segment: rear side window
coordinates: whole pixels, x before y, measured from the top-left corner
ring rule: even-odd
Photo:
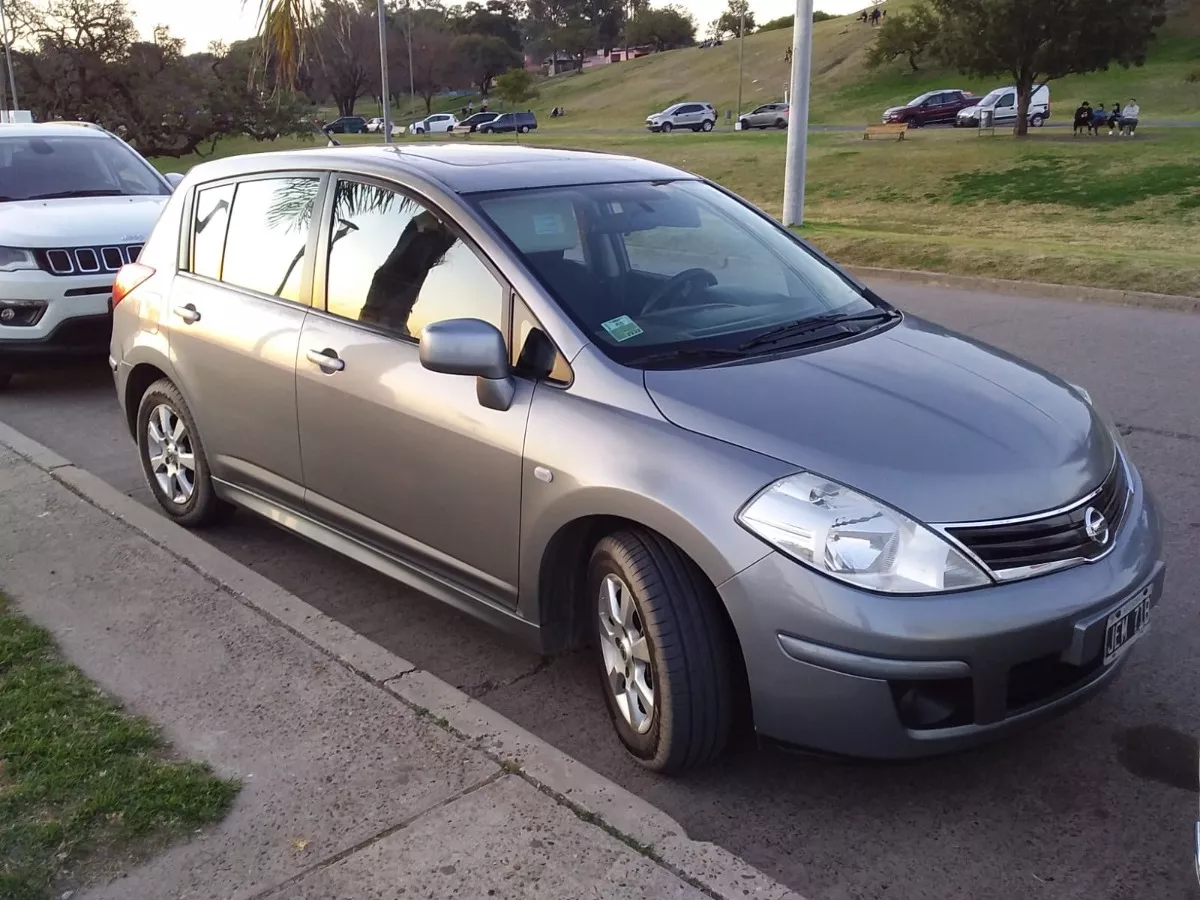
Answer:
[[[197,191],[192,230],[190,272],[214,279],[220,279],[223,251],[230,211],[234,194],[234,186],[230,184]]]
[[[232,285],[293,301],[299,301],[305,252],[320,180],[315,177],[281,177],[241,182],[237,185],[228,227],[220,279]]]

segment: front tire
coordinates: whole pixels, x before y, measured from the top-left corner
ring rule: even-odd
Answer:
[[[199,528],[225,520],[233,508],[215,495],[206,455],[195,421],[181,394],[171,381],[165,378],[152,383],[140,401],[136,421],[139,460],[148,486],[165,513],[184,527]]]
[[[598,543],[590,559],[586,583],[599,637],[597,655],[606,702],[617,733],[629,752],[646,768],[661,773],[678,773],[713,760],[724,750],[731,728],[733,700],[730,636],[718,609],[719,600],[705,576],[677,548],[658,535],[638,528],[612,534]]]
[[[671,132],[673,127],[670,122],[664,122],[661,127],[661,133],[667,134]]]

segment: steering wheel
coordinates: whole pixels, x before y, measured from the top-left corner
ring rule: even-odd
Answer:
[[[674,293],[679,292],[681,297],[687,297],[693,292],[692,284],[708,287],[715,286],[719,283],[715,276],[707,270],[699,267],[693,267],[682,271],[673,276],[649,297],[642,310],[643,315],[656,312],[668,306],[665,300]],[[687,285],[687,291],[681,290]]]

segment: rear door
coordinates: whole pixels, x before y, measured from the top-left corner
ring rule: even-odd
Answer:
[[[187,264],[173,281],[169,319],[170,350],[178,380],[202,434],[214,477],[299,506],[303,493],[295,404],[296,357],[300,332],[308,309],[313,249],[312,213],[324,177],[310,173],[281,173],[197,187],[189,216],[189,248]]]

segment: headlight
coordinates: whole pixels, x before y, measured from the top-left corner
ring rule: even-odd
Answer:
[[[886,593],[909,594],[948,591],[978,587],[991,583],[986,574],[942,537],[899,512],[842,485],[805,471],[779,480],[756,495],[738,515],[738,522],[772,546],[822,573],[855,586]]]
[[[0,272],[11,272],[19,270],[38,269],[37,264],[32,252],[28,250],[4,247],[0,247]]]

